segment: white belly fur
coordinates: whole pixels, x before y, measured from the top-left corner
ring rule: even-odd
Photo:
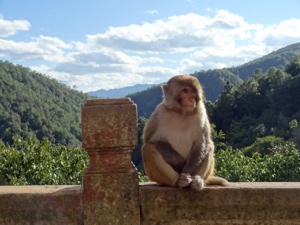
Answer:
[[[152,136],[151,141],[160,141],[158,140],[167,141],[183,158],[187,159],[193,145],[195,138],[200,138],[201,126],[200,118],[196,115],[186,117],[182,117],[182,115],[173,112],[164,114],[163,118],[160,118],[158,128],[154,135]]]

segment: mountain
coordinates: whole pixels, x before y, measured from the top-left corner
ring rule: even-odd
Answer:
[[[242,83],[243,81],[239,76],[233,73],[229,70],[229,69],[225,68],[223,69],[219,69],[203,71],[197,72],[193,74],[196,78],[197,77],[203,87],[206,99],[210,101],[215,101],[219,96],[224,86],[227,82],[229,82],[235,86],[236,86]]]
[[[139,92],[140,91],[145,90],[150,87],[154,85],[150,84],[136,84],[138,85],[130,86],[126,87],[117,89],[112,89],[106,90],[102,89],[95,91],[88,92],[89,95],[101,98],[121,98],[133,93]]]
[[[235,74],[242,78],[243,80],[250,76],[252,76],[256,69],[261,69],[263,73],[270,69],[271,67],[275,67],[279,69],[284,69],[287,63],[288,63],[294,60],[296,55],[300,54],[300,43],[295,43],[297,44],[292,44],[282,48],[267,55],[254,60],[239,66],[235,67],[229,68],[230,71]]]
[[[296,43],[285,47],[257,59],[241,65],[236,67],[227,68],[210,70],[197,72],[190,74],[198,78],[203,87],[206,99],[213,102],[218,98],[223,89],[224,85],[228,82],[232,84],[233,86],[237,86],[243,82],[247,78],[253,75],[256,70],[260,69],[264,72],[273,67],[277,68],[282,69],[290,62],[294,60],[297,55],[300,54],[300,43]],[[137,103],[138,107],[138,112],[139,116],[143,116],[148,118],[162,98],[162,94],[161,89],[159,85],[157,85],[143,91],[129,95],[133,101]]]
[[[34,133],[39,140],[46,138],[53,142],[65,145],[80,145],[81,139],[81,107],[89,96],[81,92],[74,90],[59,82],[46,76],[19,65],[15,65],[7,61],[0,61],[0,140],[11,143],[13,135],[17,134],[24,138]]]

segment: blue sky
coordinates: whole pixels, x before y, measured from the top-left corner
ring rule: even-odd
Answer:
[[[25,66],[54,78],[71,87],[75,86],[79,90],[86,92],[101,89],[118,88],[143,83],[163,83],[175,74],[192,73],[196,71],[236,66],[262,56],[287,45],[300,42],[300,0],[273,1],[269,0],[253,0],[249,1],[235,0],[103,0],[79,0],[75,1],[59,0],[44,1],[34,0],[0,0],[0,60],[6,60]]]

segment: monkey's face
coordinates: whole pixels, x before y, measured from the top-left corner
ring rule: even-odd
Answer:
[[[181,106],[182,108],[182,113],[186,114],[187,113],[193,113],[197,105],[197,97],[198,95],[197,90],[193,87],[188,86],[184,86],[179,89],[179,92],[177,100]]]
[[[197,111],[199,104],[202,98],[202,89],[200,84],[197,78],[191,76],[185,75],[179,75],[172,78],[164,85],[162,87],[164,95],[164,104],[167,108],[171,110],[176,111],[184,115],[188,115]]]

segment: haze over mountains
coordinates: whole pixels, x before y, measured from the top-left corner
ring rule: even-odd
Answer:
[[[120,88],[116,89],[112,89],[106,90],[102,89],[95,91],[88,92],[89,95],[102,98],[121,98],[131,94],[145,90],[150,87],[154,85],[151,84],[137,84],[137,85]]]
[[[297,54],[300,54],[300,43],[296,43],[285,47],[259,58],[238,66],[229,68],[217,69],[195,72],[193,75],[197,76],[204,87],[205,91],[205,95],[208,100],[215,101],[218,97],[225,83],[228,81],[235,85],[239,84],[248,77],[253,75],[256,69],[260,69],[265,73],[269,68],[274,67],[281,69],[283,69],[287,63],[293,60]],[[160,85],[146,84],[137,84],[139,85],[130,86],[122,88],[116,89],[105,90],[101,89],[96,91],[88,92],[90,95],[102,98],[117,98],[135,94],[137,92],[142,92],[138,94],[143,94],[143,91],[153,86],[154,89],[160,89]]]

